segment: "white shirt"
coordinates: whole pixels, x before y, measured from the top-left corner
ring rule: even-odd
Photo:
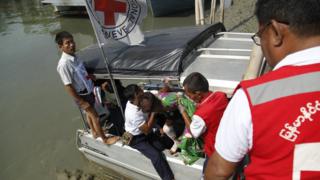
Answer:
[[[138,135],[142,134],[142,131],[138,128],[141,126],[146,122],[147,118],[147,114],[144,113],[140,110],[139,110],[138,106],[134,105],[129,100],[126,105],[125,114],[125,130],[133,135]]]
[[[217,132],[216,139],[215,148],[218,153],[222,157],[226,160],[232,162],[239,162],[252,147],[252,134],[253,130],[252,125],[252,119],[248,101],[246,96],[243,90],[239,89],[234,95],[226,109],[222,118]],[[318,47],[311,48],[296,52],[287,56],[275,66],[274,70],[278,69],[284,66],[291,65],[298,66],[311,64],[320,63],[320,46],[316,46]]]
[[[190,124],[190,131],[192,135],[194,138],[198,138],[205,132],[207,128],[205,122],[201,117],[197,115],[193,115],[192,118],[192,120]]]
[[[204,120],[205,119],[201,119],[203,118],[199,116],[195,114],[195,115],[192,116],[192,120],[190,124],[190,131],[193,137],[195,138],[199,138],[207,129],[206,124]],[[200,104],[204,103],[215,93],[213,93],[207,97],[203,100]]]
[[[57,70],[59,74],[64,85],[68,85],[72,84],[72,85],[75,89],[78,92],[82,91],[86,89],[89,91],[87,92],[91,92],[92,91],[91,87],[89,90],[87,89],[85,84],[84,85],[84,80],[87,81],[92,84],[91,80],[87,80],[86,78],[81,79],[77,73],[76,71],[76,67],[77,67],[83,62],[78,59],[77,59],[73,56],[63,52],[60,59],[58,63]],[[84,72],[85,74],[87,73],[85,72]]]

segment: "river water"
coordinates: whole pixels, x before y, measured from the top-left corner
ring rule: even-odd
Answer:
[[[74,171],[78,169],[91,174],[99,174],[104,179],[113,179],[109,177],[121,177],[103,169],[86,160],[82,154],[77,150],[75,142],[75,134],[77,129],[82,128],[82,123],[79,112],[72,100],[66,93],[56,71],[56,67],[60,54],[54,40],[55,33],[61,30],[66,30],[72,33],[79,49],[87,46],[95,42],[94,34],[89,19],[85,17],[61,17],[54,13],[52,6],[42,6],[39,0],[0,0],[0,101],[0,140],[1,144],[0,151],[0,180],[44,180],[59,179],[59,173],[65,171]],[[148,30],[174,26],[194,25],[194,15],[185,15],[178,17],[154,18],[149,16],[142,26],[142,30]]]

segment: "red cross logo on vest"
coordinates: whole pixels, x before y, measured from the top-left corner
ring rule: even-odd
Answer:
[[[95,0],[95,10],[98,11],[102,11],[104,14],[104,25],[108,26],[112,25],[111,26],[116,24],[115,19],[115,13],[126,13],[127,9],[127,5],[125,2],[121,2],[114,0]]]

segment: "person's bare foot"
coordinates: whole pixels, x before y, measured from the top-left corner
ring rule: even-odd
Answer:
[[[174,151],[170,149],[169,151],[170,155],[174,156],[178,156],[178,151],[176,151],[178,150]]]
[[[92,131],[91,132],[91,133],[94,139],[97,139],[98,138],[98,134],[96,132]]]
[[[92,136],[95,140],[96,139],[98,138],[98,134],[92,130],[90,128],[88,131]]]
[[[105,144],[110,145],[114,144],[115,143],[119,140],[120,137],[118,136],[110,136],[112,137],[107,137],[102,139]]]

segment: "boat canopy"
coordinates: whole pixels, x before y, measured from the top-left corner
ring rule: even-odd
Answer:
[[[198,26],[164,29],[145,33],[145,41],[143,46],[128,46],[120,45],[117,43],[104,44],[102,47],[107,57],[109,68],[114,78],[151,77],[162,77],[169,76],[178,78],[183,71],[196,59],[190,56],[197,56],[197,48],[204,46],[205,43],[210,43],[216,39],[216,34],[225,31],[225,27],[220,23],[208,26]],[[95,44],[80,51],[77,54],[84,62],[89,73],[106,75],[109,76],[99,47]]]

